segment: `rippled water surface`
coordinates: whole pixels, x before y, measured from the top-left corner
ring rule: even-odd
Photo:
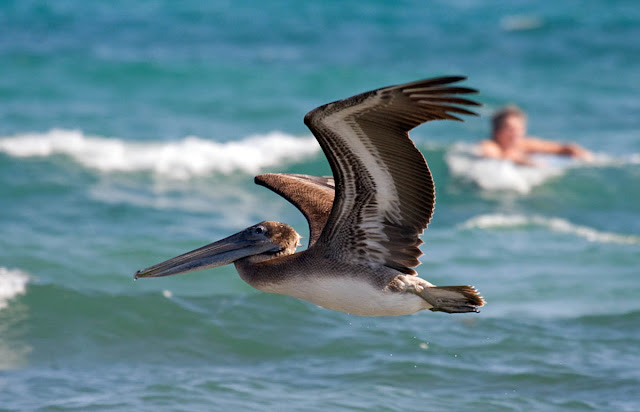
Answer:
[[[89,3],[68,0],[7,2],[0,13],[0,348],[0,410],[497,410],[638,410],[640,326],[640,99],[640,9],[632,2],[521,2],[514,6],[495,1],[435,2],[237,2],[157,1]],[[316,106],[374,88],[445,74],[468,75],[465,85],[479,89],[480,117],[420,126],[411,135],[431,166],[438,190],[435,216],[424,236],[421,276],[436,284],[474,284],[489,302],[480,314],[452,315],[425,312],[398,318],[363,318],[326,310],[292,298],[261,293],[244,284],[231,266],[174,277],[133,281],[133,272],[266,219],[287,222],[307,237],[306,222],[296,209],[274,194],[253,184],[253,174],[270,171],[327,175],[331,170],[301,118]],[[473,143],[487,136],[491,112],[506,103],[516,103],[528,112],[530,133],[545,138],[575,141],[595,152],[592,164],[550,160],[546,169],[522,168],[473,156]]]

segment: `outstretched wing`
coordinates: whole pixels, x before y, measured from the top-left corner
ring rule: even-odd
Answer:
[[[314,248],[322,248],[325,255],[364,264],[382,264],[408,274],[417,273],[411,268],[420,264],[418,257],[422,254],[418,247],[423,242],[418,238],[430,221],[435,203],[435,191],[432,177],[424,158],[408,136],[408,131],[427,121],[444,119],[461,120],[451,113],[476,114],[460,106],[479,104],[454,95],[476,93],[474,89],[449,85],[464,79],[464,77],[442,77],[378,89],[319,107],[305,115],[305,122],[319,142],[329,162],[335,179],[336,195],[329,218]]]
[[[254,182],[268,188],[286,199],[301,211],[309,223],[310,232],[309,247],[315,243],[322,232],[331,211],[334,199],[335,186],[333,177],[320,177],[307,175],[295,174],[270,173],[256,176]]]

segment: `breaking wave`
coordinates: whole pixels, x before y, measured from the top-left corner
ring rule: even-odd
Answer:
[[[513,191],[523,194],[527,194],[535,187],[541,185],[549,180],[563,175],[567,170],[577,168],[619,167],[627,165],[640,164],[640,154],[630,154],[624,157],[618,157],[601,153],[595,153],[593,161],[586,162],[561,156],[549,155],[537,155],[531,156],[543,166],[525,166],[517,165],[508,160],[493,159],[481,157],[477,152],[477,146],[466,143],[457,143],[448,150],[445,156],[445,160],[452,175],[462,180],[473,183],[483,190],[492,191]]]
[[[26,286],[29,280],[29,275],[21,270],[15,269],[8,269],[4,267],[0,267],[0,310],[7,308],[9,300],[21,294],[24,294],[26,290]]]
[[[482,229],[495,228],[511,228],[527,226],[538,226],[545,227],[553,231],[575,235],[586,239],[593,242],[623,244],[640,244],[640,236],[626,235],[600,231],[586,226],[577,225],[561,218],[547,217],[535,215],[533,216],[528,216],[517,214],[512,215],[500,214],[486,214],[474,217],[461,224],[460,227],[464,229],[469,229],[478,228]]]
[[[548,167],[533,167],[516,165],[512,161],[478,157],[475,146],[460,143],[455,145],[446,155],[445,159],[452,175],[475,184],[482,189],[490,191],[514,191],[524,194],[529,193],[531,189],[554,177],[562,175],[566,166],[558,164],[553,164]]]
[[[15,157],[47,157],[57,155],[68,156],[83,166],[103,172],[135,172],[144,171],[171,178],[182,179],[214,173],[221,173],[225,174],[238,171],[254,174],[265,168],[288,162],[295,162],[314,155],[321,149],[313,137],[297,137],[278,132],[273,132],[263,135],[253,135],[241,140],[221,143],[191,136],[173,142],[136,142],[119,139],[85,135],[80,131],[54,129],[45,133],[30,133],[0,138],[0,151]]]

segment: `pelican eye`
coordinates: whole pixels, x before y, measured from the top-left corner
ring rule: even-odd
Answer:
[[[266,232],[266,228],[264,226],[260,225],[261,226],[256,226],[254,229],[254,233],[259,234],[264,234]]]

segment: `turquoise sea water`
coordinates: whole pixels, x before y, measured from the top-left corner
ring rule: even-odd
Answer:
[[[640,116],[640,10],[634,1],[505,2],[471,1],[336,2],[0,1],[0,411],[84,410],[399,410],[403,411],[640,410]],[[292,298],[261,293],[244,284],[231,266],[174,277],[133,281],[133,272],[266,219],[288,222],[303,234],[308,233],[303,217],[283,199],[253,184],[253,174],[269,171],[328,175],[329,167],[301,118],[317,105],[383,86],[448,74],[469,76],[466,85],[479,89],[480,118],[425,124],[411,133],[436,177],[437,201],[434,219],[425,234],[420,275],[436,284],[474,284],[489,302],[480,314],[454,315],[425,312],[398,318],[363,318],[326,310]],[[561,163],[545,170],[525,170],[502,164],[478,162],[457,153],[487,135],[489,114],[505,103],[516,103],[527,111],[532,135],[577,142],[596,153],[592,164]]]

